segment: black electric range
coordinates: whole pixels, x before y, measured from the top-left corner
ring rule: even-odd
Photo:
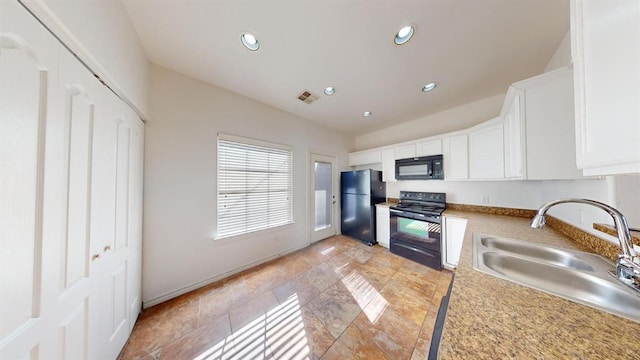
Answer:
[[[441,215],[446,208],[446,193],[419,192],[401,191],[399,203],[390,207],[390,251],[396,254],[438,270],[442,270],[441,240],[442,242]]]

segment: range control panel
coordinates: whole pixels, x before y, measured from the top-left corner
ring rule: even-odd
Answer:
[[[414,201],[431,202],[446,203],[446,193],[419,192],[405,191],[400,191],[400,201],[407,200]]]

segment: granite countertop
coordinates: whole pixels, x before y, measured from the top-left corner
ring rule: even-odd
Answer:
[[[595,223],[597,224],[593,224],[593,228],[597,230],[601,231],[612,236],[617,236],[617,231],[615,227],[611,225],[605,224],[599,224]],[[630,231],[634,244],[640,246],[640,231]]]
[[[382,203],[378,203],[374,205],[376,206],[381,207],[389,207],[398,203],[399,201],[399,199],[393,198],[387,198],[387,201]]]
[[[542,243],[554,246],[585,251],[589,249],[548,226],[543,229],[529,228],[530,217],[520,217],[459,210],[449,208],[444,214],[468,219],[461,255],[454,282],[439,350],[439,359],[609,359],[613,358],[628,359],[640,357],[640,324],[620,317],[479,272],[472,268],[472,234],[477,232]]]

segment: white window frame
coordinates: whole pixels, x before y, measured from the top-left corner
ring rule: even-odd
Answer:
[[[293,214],[293,147],[254,139],[219,133],[217,148],[217,233],[214,239],[222,239],[274,228],[294,223]],[[273,186],[278,186],[278,191],[269,191],[272,185],[269,181],[269,175],[279,174],[283,175],[283,171],[275,171],[269,166],[249,171],[249,167],[244,167],[241,161],[236,164],[235,177],[245,169],[245,176],[255,175],[265,172],[267,191],[252,191],[244,187],[237,187],[238,184],[247,185],[247,183],[233,182],[224,177],[232,178],[231,167],[233,163],[225,162],[226,150],[220,151],[226,145],[230,148],[236,146],[241,152],[244,145],[246,151],[254,151],[269,159],[269,152],[277,158],[288,153],[288,163],[284,160],[284,182],[282,177],[273,181]],[[269,194],[273,193],[285,194],[287,208],[283,209],[282,204],[273,203],[269,204]],[[249,194],[267,196],[267,201],[255,203],[255,207],[250,208],[251,202],[248,198]],[[252,208],[267,217],[260,217],[260,221],[256,221],[255,214],[250,214]],[[260,178],[260,185],[265,186],[264,179]],[[273,217],[269,215],[272,211],[279,214]],[[228,196],[236,196],[235,203]],[[228,211],[234,212],[233,216],[229,215]],[[276,201],[283,202],[279,196]]]

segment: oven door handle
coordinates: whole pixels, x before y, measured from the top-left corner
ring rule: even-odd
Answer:
[[[392,214],[398,217],[402,217],[404,218],[422,221],[432,222],[433,221],[429,221],[427,216],[423,214],[413,213],[408,213],[401,210],[391,209],[390,210],[390,214]]]
[[[400,243],[396,243],[393,245],[400,247],[425,255],[431,257],[436,258],[436,255],[433,254],[429,252],[427,252],[423,250],[406,244]]]

